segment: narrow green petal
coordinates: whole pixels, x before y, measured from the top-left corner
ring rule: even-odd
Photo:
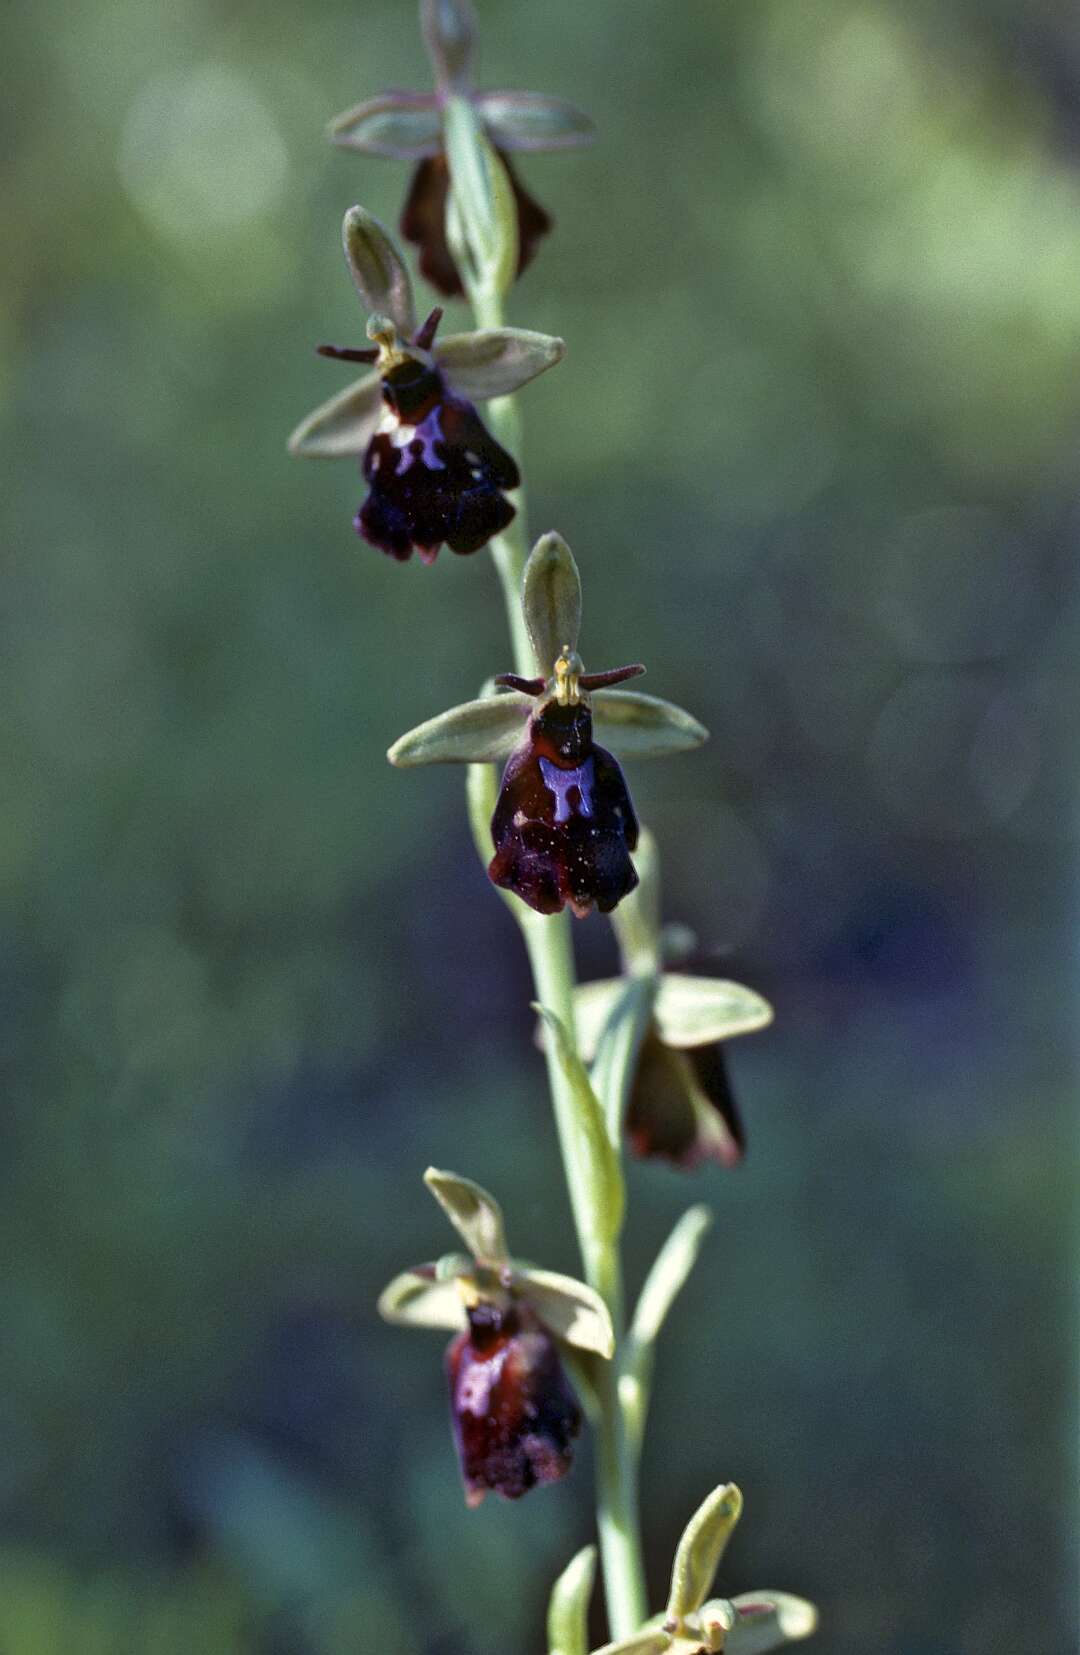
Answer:
[[[500,328],[483,330],[448,336],[436,343],[434,354],[445,370],[452,389],[473,402],[513,393],[562,359],[567,348],[561,338],[524,329]]]
[[[378,424],[382,409],[381,380],[374,372],[351,385],[317,408],[298,425],[288,440],[289,452],[297,456],[331,458],[363,454]]]
[[[611,1318],[603,1299],[591,1288],[573,1278],[554,1272],[528,1267],[515,1270],[514,1288],[527,1300],[551,1332],[577,1348],[594,1352],[608,1360],[614,1354],[615,1338]]]
[[[398,767],[411,767],[424,764],[455,762],[479,763],[504,761],[523,738],[527,718],[533,704],[531,698],[519,692],[509,692],[460,705],[434,717],[400,737],[387,752],[390,763]]]
[[[725,1484],[713,1490],[688,1523],[679,1542],[674,1562],[667,1611],[668,1620],[679,1623],[698,1610],[707,1598],[721,1557],[741,1512],[742,1496],[735,1484]]]
[[[424,1175],[424,1182],[441,1206],[474,1258],[480,1263],[498,1268],[507,1263],[509,1258],[502,1212],[495,1198],[473,1181],[451,1172],[429,1167]]]
[[[347,263],[358,292],[369,314],[384,314],[390,317],[402,335],[411,337],[416,327],[411,280],[402,258],[384,227],[360,206],[353,206],[346,212],[343,223],[343,243]]]
[[[773,1010],[769,1003],[754,991],[734,982],[676,973],[663,973],[654,1010],[657,1027],[664,1044],[677,1048],[692,1048],[766,1027],[773,1019]]]
[[[708,732],[693,716],[673,703],[639,692],[624,690],[605,690],[595,693],[592,703],[594,736],[600,744],[614,749],[619,755],[638,758],[659,756],[691,750],[703,744],[708,738]]]

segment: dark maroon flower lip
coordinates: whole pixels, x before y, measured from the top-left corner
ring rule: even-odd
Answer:
[[[363,457],[362,472],[370,490],[355,519],[356,530],[374,546],[402,562],[416,549],[422,561],[432,562],[442,544],[463,556],[478,551],[513,520],[515,508],[502,491],[519,486],[520,474],[514,458],[489,434],[471,402],[450,393],[438,368],[417,369],[411,364],[388,372],[382,385],[386,412]]]
[[[555,1342],[526,1307],[481,1301],[468,1309],[469,1327],[451,1342],[446,1354],[453,1431],[469,1506],[476,1506],[491,1492],[516,1500],[535,1487],[561,1479],[570,1470],[573,1454],[572,1445],[582,1426],[582,1411],[563,1370]]]
[[[488,869],[491,880],[543,914],[557,913],[568,905],[577,917],[585,917],[593,907],[609,913],[639,881],[630,856],[638,841],[638,823],[622,771],[613,754],[593,743],[591,710],[583,699],[561,703],[555,696],[541,703],[530,719],[524,740],[507,763],[491,826],[495,852]]]

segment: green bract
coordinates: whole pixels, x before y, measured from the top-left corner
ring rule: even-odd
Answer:
[[[507,1251],[503,1215],[497,1201],[479,1185],[452,1172],[429,1168],[424,1181],[469,1249],[469,1256],[455,1254],[402,1272],[390,1282],[378,1300],[378,1310],[386,1320],[403,1325],[458,1330],[466,1326],[466,1305],[478,1298],[506,1298],[526,1304],[551,1334],[573,1348],[609,1359],[614,1352],[614,1332],[608,1309],[597,1292],[578,1280],[513,1259]]]
[[[725,1484],[714,1489],[690,1519],[680,1539],[674,1560],[667,1609],[668,1620],[678,1623],[697,1611],[706,1600],[724,1550],[742,1511],[742,1496],[735,1484]]]
[[[588,1644],[587,1627],[587,1613],[595,1576],[596,1562],[596,1548],[590,1544],[577,1553],[556,1581],[550,1597],[547,1625],[549,1655],[587,1655]]]
[[[580,1057],[568,1038],[565,1027],[552,1011],[536,1003],[534,1008],[545,1023],[548,1035],[554,1042],[558,1062],[567,1080],[574,1102],[581,1158],[585,1173],[584,1183],[589,1197],[597,1235],[606,1242],[613,1242],[620,1232],[624,1208],[624,1189],[619,1156],[609,1136],[603,1112]]]

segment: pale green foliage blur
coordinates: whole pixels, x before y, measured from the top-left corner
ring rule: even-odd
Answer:
[[[520,1504],[465,1513],[446,1428],[439,1340],[380,1326],[373,1301],[385,1279],[444,1243],[418,1173],[433,1160],[497,1188],[521,1252],[576,1274],[517,935],[473,857],[457,772],[394,773],[383,759],[389,741],[511,666],[496,584],[485,556],[395,567],[352,534],[361,485],[352,465],[288,461],[286,433],[347,375],[312,345],[363,343],[363,318],[340,257],[341,212],[355,200],[393,224],[408,169],[332,151],[324,122],[381,87],[425,82],[412,4],[319,0],[268,8],[13,0],[3,9],[5,233],[0,241],[0,387],[5,535],[0,916],[5,1102],[0,1121],[0,1647],[5,1655],[348,1654],[475,1655],[492,1646],[540,1653],[548,1588],[588,1533],[588,1448],[575,1477]],[[630,1276],[636,1283],[682,1208],[705,1199],[719,1215],[658,1357],[643,1498],[653,1601],[661,1602],[676,1537],[709,1486],[737,1479],[751,1511],[724,1562],[732,1581],[779,1580],[822,1605],[822,1650],[913,1655],[1069,1648],[1066,1219],[1072,1053],[1062,969],[1076,827],[1077,447],[1080,374],[1080,79],[1075,22],[1057,8],[789,0],[479,0],[484,83],[535,86],[590,109],[601,133],[594,150],[522,159],[521,172],[558,224],[509,302],[509,321],[564,336],[568,358],[521,395],[532,528],[565,533],[582,568],[587,662],[648,661],[647,689],[690,708],[713,732],[704,752],[629,772],[637,804],[661,843],[668,917],[696,928],[706,967],[763,991],[778,1021],[732,1054],[751,1152],[736,1174],[630,1166]],[[615,964],[606,927],[594,919],[575,932],[590,975]]]

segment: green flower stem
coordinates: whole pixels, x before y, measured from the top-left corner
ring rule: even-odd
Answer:
[[[637,1456],[618,1395],[623,1329],[621,1265],[618,1248],[598,1239],[592,1222],[583,1169],[577,1152],[578,1130],[573,1092],[549,1038],[545,1043],[548,1077],[565,1175],[586,1279],[604,1298],[613,1317],[618,1345],[612,1362],[598,1364],[597,1391],[600,1408],[597,1459],[597,1523],[611,1637],[628,1638],[645,1622],[647,1610],[637,1493]],[[515,902],[514,907],[528,953],[538,1001],[556,1014],[573,1040],[575,971],[570,915],[539,916]],[[531,677],[537,669],[524,620],[521,598],[523,570],[528,553],[523,490],[518,496],[518,513],[508,529],[490,543],[502,590],[514,651],[515,671]],[[516,402],[503,397],[488,404],[487,415],[494,437],[521,462],[522,428]],[[504,325],[500,296],[489,290],[473,294],[476,323],[483,328]]]
[[[546,1062],[563,1165],[586,1279],[606,1299],[615,1327],[617,1346],[613,1361],[598,1363],[597,1519],[610,1629],[614,1639],[630,1638],[644,1622],[647,1612],[637,1498],[637,1452],[619,1396],[618,1381],[623,1353],[622,1269],[618,1247],[598,1232],[588,1191],[588,1172],[581,1155],[577,1102],[550,1035],[545,1041]],[[496,328],[504,325],[503,296],[518,263],[516,214],[509,182],[470,105],[453,98],[446,112],[445,134],[454,186],[448,206],[447,233],[479,328]],[[540,916],[513,901],[530,960],[537,1000],[560,1020],[572,1045],[575,1041],[574,992],[576,978],[570,915]],[[523,490],[513,523],[490,543],[504,598],[517,672],[527,677],[550,670],[551,663],[535,661],[522,610],[522,578],[528,551]],[[494,437],[521,463],[522,431],[517,406],[509,397],[491,401],[485,412]]]

